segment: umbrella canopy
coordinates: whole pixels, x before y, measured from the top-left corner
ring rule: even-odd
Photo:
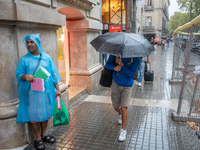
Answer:
[[[167,37],[165,36],[160,37],[163,39],[167,39]]]
[[[155,37],[154,42],[159,42],[159,40],[160,39],[156,38]]]
[[[138,57],[144,57],[149,56],[154,49],[154,46],[150,44],[148,40],[143,36],[139,34],[132,33],[116,32],[106,32],[108,33],[99,36],[89,43],[91,43],[91,44],[97,51],[109,54],[123,58]]]

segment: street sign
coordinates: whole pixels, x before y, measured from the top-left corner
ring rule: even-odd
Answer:
[[[109,32],[122,32],[122,26],[110,26],[110,28]]]

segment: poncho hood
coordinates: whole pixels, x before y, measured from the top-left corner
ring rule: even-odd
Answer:
[[[39,33],[35,33],[37,34],[32,34],[25,36],[25,39],[24,37],[23,42],[27,50],[28,54],[30,54],[35,57],[35,56],[31,54],[31,53],[28,49],[27,47],[26,40],[30,39],[35,42],[38,48],[42,58],[43,54],[43,50],[40,42]]]

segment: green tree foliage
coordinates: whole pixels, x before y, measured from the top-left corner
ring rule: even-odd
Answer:
[[[181,26],[190,21],[190,15],[189,13],[175,12],[173,16],[170,17],[169,22],[169,34],[173,33],[175,29],[176,29],[180,26]],[[187,30],[189,30],[188,28]]]
[[[200,15],[200,0],[177,0],[178,5],[182,11],[183,10],[185,12],[190,14],[190,20],[194,19],[196,16]]]

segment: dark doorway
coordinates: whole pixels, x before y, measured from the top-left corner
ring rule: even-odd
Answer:
[[[155,38],[155,34],[144,34],[144,37],[149,41],[151,41],[152,36],[154,38]]]

